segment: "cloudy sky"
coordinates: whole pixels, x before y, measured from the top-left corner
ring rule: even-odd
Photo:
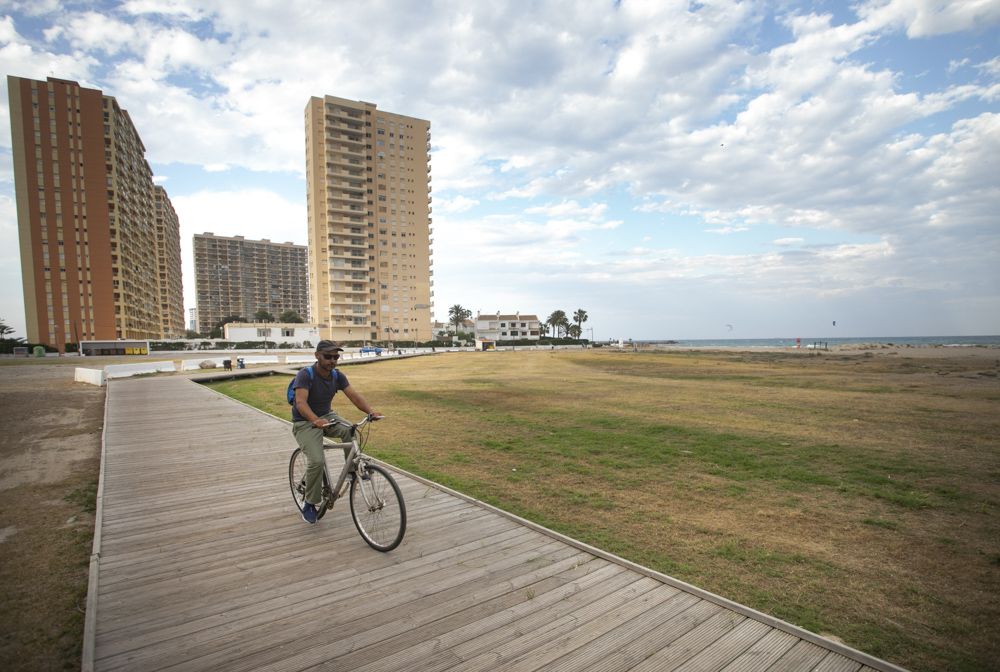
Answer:
[[[142,0],[98,2],[0,0],[0,71],[23,77],[72,79],[114,96],[134,119],[157,179],[165,186],[181,218],[186,305],[194,307],[190,237],[201,232],[306,243],[303,112],[309,97],[330,94],[431,121],[435,313],[442,320],[455,303],[477,312],[587,311],[594,338],[741,338],[1000,334],[1000,3],[996,0],[876,0],[799,2],[795,0],[490,0]],[[0,124],[0,317],[24,335],[7,105]]]

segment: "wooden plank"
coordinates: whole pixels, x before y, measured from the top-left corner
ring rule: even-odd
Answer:
[[[682,605],[678,609],[654,610],[644,616],[651,627],[644,633],[621,646],[591,668],[595,672],[618,672],[632,670],[657,652],[671,645],[686,634],[711,618],[723,612],[720,606],[696,598],[693,603]]]
[[[677,668],[677,672],[718,672],[736,659],[767,634],[773,630],[770,626],[748,618],[732,630],[715,641],[712,646],[701,651]]]
[[[382,659],[449,633],[467,624],[515,607],[550,591],[568,590],[567,585],[588,572],[585,566],[596,561],[576,552],[547,566],[529,572],[513,574],[508,578],[498,574],[424,599],[410,614],[401,615],[394,611],[392,621],[375,613],[351,623],[352,635],[338,637],[334,642],[308,643],[292,658],[283,656],[264,665],[262,657],[255,657],[252,669],[264,672],[268,670],[304,670],[327,661],[334,661],[345,670],[375,659]]]
[[[720,609],[717,613],[667,645],[653,652],[645,660],[631,668],[635,672],[647,672],[666,669],[674,669],[698,654],[746,621],[746,617],[727,610]]]
[[[599,567],[575,581],[541,594],[495,614],[465,623],[460,627],[440,633],[435,637],[355,668],[357,672],[386,672],[392,670],[419,670],[429,672],[447,669],[506,641],[525,631],[561,614],[600,598],[626,584],[632,578],[609,563],[594,561]]]
[[[276,597],[265,602],[256,601],[240,609],[231,609],[227,603],[224,610],[196,620],[178,623],[172,628],[163,628],[150,632],[145,638],[132,636],[120,639],[99,652],[100,656],[109,658],[143,648],[143,656],[125,655],[118,661],[141,667],[157,657],[159,648],[174,645],[174,640],[184,641],[184,658],[194,658],[224,648],[233,638],[240,639],[242,635],[234,635],[233,623],[237,622],[241,631],[257,629],[281,622],[281,630],[294,633],[297,629],[310,627],[308,623],[297,625],[299,621],[311,618],[307,611],[323,612],[337,610],[335,619],[346,619],[354,599],[367,595],[363,608],[372,611],[395,608],[406,602],[410,595],[433,591],[440,574],[446,573],[449,581],[460,582],[473,573],[484,573],[493,568],[520,563],[539,546],[538,538],[520,542],[514,541],[505,554],[494,549],[492,567],[469,567],[465,575],[452,571],[450,567],[436,572],[433,564],[394,571],[378,581],[379,596],[373,595],[371,589],[375,579],[354,572],[314,578],[299,590],[279,593],[281,583],[275,586]],[[256,639],[260,642],[267,636],[261,633]],[[394,592],[391,587],[398,584],[399,588]]]
[[[822,661],[810,672],[858,672],[862,667],[861,663],[849,659],[839,654],[830,651]]]
[[[471,658],[463,657],[462,672],[487,672],[501,667],[512,672],[530,672],[582,645],[587,629],[595,620],[604,618],[659,586],[657,582],[641,578],[617,590],[557,618],[551,618],[527,628],[520,624],[516,630],[520,635]]]
[[[654,629],[671,615],[679,613],[700,601],[696,597],[668,586],[661,586],[644,597],[643,609],[636,617],[614,624],[614,628],[602,634],[592,633],[597,636],[585,638],[577,648],[546,666],[546,672],[570,672],[578,670],[592,670],[603,664],[606,667],[616,653],[640,637]],[[653,613],[656,617],[650,618]]]
[[[264,603],[273,594],[277,596],[295,596],[315,583],[315,577],[293,578],[283,565],[273,583],[265,581],[258,574],[255,583],[257,588],[250,596],[245,589],[246,579],[242,577],[225,588],[213,588],[212,592],[196,591],[193,595],[176,598],[172,595],[163,596],[158,602],[161,606],[160,613],[147,613],[140,609],[135,613],[123,612],[119,618],[122,623],[110,621],[107,626],[125,625],[137,633],[145,627],[164,627],[160,623],[178,618],[181,622],[191,622],[201,616],[211,615],[217,611],[230,612],[250,604]],[[440,567],[491,552],[509,541],[519,543],[527,537],[524,530],[512,529],[497,535],[488,541],[481,539],[473,540],[462,546],[428,554],[405,564],[408,577],[418,577],[421,570],[428,573]],[[353,569],[344,570],[350,572],[348,582],[355,580],[382,581],[388,578],[401,579],[400,565],[391,563],[380,567],[370,565],[364,575]],[[269,556],[260,562],[269,570],[274,562],[274,556]],[[296,565],[308,560],[302,550],[294,560]],[[177,608],[168,611],[162,608],[173,603]],[[384,585],[392,585],[388,580]]]
[[[802,640],[793,647],[773,665],[769,668],[767,672],[801,672],[801,670],[810,670],[822,660],[828,652],[815,644]]]
[[[626,630],[625,625],[636,620],[651,609],[680,598],[681,592],[654,581],[647,589],[638,582],[628,587],[624,603],[619,603],[618,596],[593,605],[588,609],[575,612],[561,619],[567,623],[569,628],[550,628],[547,641],[537,642],[527,639],[506,646],[517,655],[509,662],[503,662],[503,668],[510,672],[530,672],[541,669],[550,670],[559,662],[573,661],[573,669],[585,669],[583,660],[588,657],[592,660],[600,660],[600,654],[590,644],[603,640],[609,644],[613,641],[620,645]],[[587,654],[581,654],[581,649],[591,648]],[[633,596],[629,594],[642,589],[640,593]],[[563,633],[552,639],[551,634]],[[501,648],[494,653],[504,653]]]
[[[745,652],[724,668],[722,672],[763,672],[778,660],[799,641],[798,637],[783,631],[774,629],[755,643]]]

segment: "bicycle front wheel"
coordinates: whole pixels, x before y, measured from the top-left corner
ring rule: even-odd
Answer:
[[[392,476],[382,467],[375,465],[367,465],[360,474],[355,474],[350,489],[350,505],[352,517],[357,528],[363,539],[373,548],[382,552],[391,551],[401,543],[406,530],[406,514],[404,502],[399,488]]]

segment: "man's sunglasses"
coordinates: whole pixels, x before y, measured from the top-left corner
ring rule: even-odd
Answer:
[[[332,354],[320,353],[321,357],[327,360],[332,360],[336,361],[340,358],[340,354]]]

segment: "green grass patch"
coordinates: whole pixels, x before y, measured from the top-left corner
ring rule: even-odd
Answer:
[[[96,512],[96,497],[98,485],[96,480],[87,483],[75,489],[63,498],[65,501],[75,504],[84,512],[92,514]]]

